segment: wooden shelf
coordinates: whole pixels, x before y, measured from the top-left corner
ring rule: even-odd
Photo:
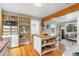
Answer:
[[[19,17],[19,37],[20,35],[19,39],[21,39],[20,42],[21,43],[25,42],[23,41],[22,40],[26,39],[30,41],[30,30],[31,32],[30,25],[30,18],[23,17]]]
[[[43,47],[49,45],[56,44],[56,42],[49,42],[46,44],[44,44],[40,47]]]
[[[57,37],[47,36],[49,37],[45,37],[41,39],[44,40],[49,40],[47,39],[51,38],[53,39]]]
[[[56,50],[56,46],[55,48],[50,48],[46,50],[45,50],[41,53],[42,55],[51,51]]]
[[[4,35],[13,35],[14,33],[14,35],[18,34],[18,17],[17,16],[13,16],[3,15],[3,25],[2,23],[3,27],[3,32],[2,30],[3,34]],[[10,33],[9,34],[9,32],[10,32]]]

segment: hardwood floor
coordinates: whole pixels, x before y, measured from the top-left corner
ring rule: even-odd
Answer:
[[[33,48],[32,44],[28,44],[26,45],[20,45],[19,47],[10,49],[12,55],[17,56],[40,56]],[[61,44],[59,44],[59,50],[52,51],[42,56],[61,56],[63,54],[64,50],[64,46]]]

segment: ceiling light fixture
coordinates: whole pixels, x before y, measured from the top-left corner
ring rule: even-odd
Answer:
[[[37,7],[41,7],[42,5],[42,3],[35,3],[34,5]]]

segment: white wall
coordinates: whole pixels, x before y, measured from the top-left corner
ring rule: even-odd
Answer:
[[[79,18],[77,18],[77,43],[79,47]]]
[[[0,9],[0,14],[1,12],[1,7]]]
[[[65,15],[66,19],[70,19],[79,17],[79,11],[76,11]]]
[[[35,34],[39,35],[40,33],[40,25],[41,19],[39,18],[32,18],[31,21],[31,34]]]
[[[72,21],[77,20],[77,43],[79,46],[79,11],[76,11],[62,16],[60,17],[54,18],[49,21],[45,22],[45,24],[52,23],[56,23],[63,22],[61,23],[68,21],[66,22],[70,21],[74,20]]]
[[[75,12],[70,13],[59,17],[53,18],[51,20],[44,22],[44,25],[51,24],[55,24],[67,22],[76,20],[79,16],[79,11],[75,11]],[[44,26],[44,33],[46,30],[46,28]],[[50,32],[50,30],[47,30],[49,31],[45,33],[51,33]]]
[[[1,3],[0,5],[0,13],[1,11]]]
[[[77,19],[77,45],[75,49],[75,52],[79,52],[79,16]]]

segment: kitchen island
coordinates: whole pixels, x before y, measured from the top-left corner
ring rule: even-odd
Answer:
[[[58,41],[56,36],[50,36],[38,35],[34,35],[34,49],[41,55],[43,55],[47,53],[57,49],[58,47],[57,41]]]

